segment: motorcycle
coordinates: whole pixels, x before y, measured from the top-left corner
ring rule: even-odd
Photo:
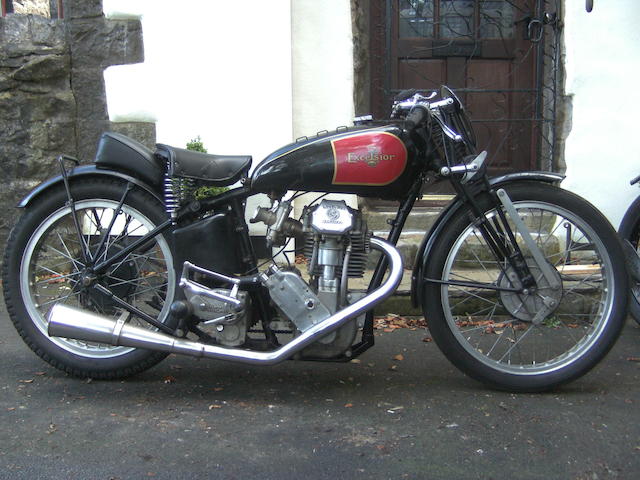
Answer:
[[[630,279],[629,312],[636,322],[640,323],[640,258],[638,255],[638,248],[640,248],[640,196],[631,203],[622,219],[618,232],[623,242],[623,246],[625,250]],[[640,176],[639,176],[630,181],[630,185],[634,185],[640,182]]]
[[[584,375],[604,357],[619,336],[625,316],[627,284],[623,252],[615,232],[603,216],[585,200],[557,186],[564,177],[550,172],[522,172],[489,179],[486,172],[486,152],[477,152],[473,128],[462,103],[451,89],[444,87],[426,97],[416,91],[403,91],[394,102],[390,120],[357,119],[355,125],[301,139],[270,154],[250,173],[251,157],[210,155],[159,144],[155,152],[122,135],[104,133],[93,164],[83,166],[70,157],[60,157],[61,174],[40,184],[18,204],[24,211],[7,242],[3,272],[5,302],[15,327],[29,347],[51,365],[75,376],[108,379],[126,377],[150,368],[171,353],[268,366],[288,359],[349,362],[374,345],[373,309],[396,290],[404,273],[402,259],[395,245],[422,189],[436,182],[449,182],[457,195],[423,239],[411,277],[413,305],[421,305],[433,339],[450,361],[466,374],[496,389],[531,392],[549,390]],[[266,193],[272,204],[258,208],[249,221],[267,225],[266,242],[270,248],[285,250],[293,237],[301,263],[259,265],[244,216],[247,197]],[[324,198],[329,192],[397,200],[399,206],[387,239],[373,237],[361,212],[342,201]],[[381,254],[366,292],[349,286],[349,280],[362,277],[372,252]],[[292,204],[305,192],[320,192],[321,197],[305,205],[301,217],[291,218]],[[240,185],[204,199],[198,194],[203,186],[230,187]]]

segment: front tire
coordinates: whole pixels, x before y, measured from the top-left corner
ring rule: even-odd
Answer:
[[[622,220],[618,233],[623,241],[629,241],[633,248],[640,254],[640,196],[630,205]],[[632,317],[640,324],[640,283],[633,278],[630,278],[629,312]]]
[[[426,278],[450,281],[485,283],[499,290],[425,282],[424,311],[433,338],[451,362],[470,376],[495,388],[520,392],[531,392],[549,390],[584,375],[599,362],[615,343],[625,321],[627,282],[623,254],[615,232],[605,218],[585,200],[565,190],[541,183],[523,182],[504,187],[562,287],[553,288],[534,261],[513,224],[509,222],[537,284],[537,291],[526,294],[507,290],[514,285],[510,279],[511,269],[505,260],[497,260],[476,226],[470,222],[466,208],[456,213],[435,243],[425,273]],[[490,221],[497,215],[489,194],[482,194],[477,199]],[[542,319],[535,314],[552,305]]]
[[[78,221],[74,221],[71,208],[68,204],[66,190],[60,186],[39,197],[28,207],[11,232],[5,252],[3,271],[4,296],[8,311],[17,330],[27,344],[36,354],[55,367],[75,376],[108,379],[130,376],[149,368],[167,356],[163,353],[47,336],[47,314],[54,304],[63,303],[115,318],[124,312],[119,306],[92,288],[83,287],[81,279],[88,263],[104,260],[163,222],[166,217],[159,202],[146,192],[134,187],[128,192],[121,209],[119,205],[127,186],[121,181],[86,178],[78,182],[72,180],[70,188]],[[97,280],[121,299],[166,323],[176,287],[171,249],[163,235],[158,235],[107,270]]]

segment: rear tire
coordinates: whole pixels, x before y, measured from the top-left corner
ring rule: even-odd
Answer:
[[[504,187],[562,285],[560,289],[552,288],[519,239],[525,258],[537,283],[537,292],[527,294],[425,282],[424,311],[432,336],[449,360],[468,375],[495,388],[518,392],[532,392],[548,390],[584,375],[600,361],[614,344],[624,324],[626,309],[627,280],[622,250],[615,232],[605,218],[585,200],[565,190],[541,183],[523,182]],[[499,287],[513,287],[507,262],[496,259],[479,232],[470,222],[466,209],[460,209],[436,240],[425,273],[426,278],[454,281],[480,282]],[[489,194],[482,194],[477,200],[490,219],[495,213]],[[535,315],[550,305],[554,305],[542,320]]]
[[[101,259],[116,252],[129,242],[161,224],[167,218],[161,204],[148,193],[136,188],[129,191],[121,209],[116,211],[126,187],[124,183],[116,180],[86,179],[79,181],[72,179],[71,192],[75,202],[76,213],[82,234],[78,235],[63,185],[52,189],[29,205],[11,232],[5,252],[3,271],[4,296],[9,314],[19,334],[34,352],[53,366],[74,376],[107,379],[123,378],[148,369],[167,356],[163,353],[125,347],[120,347],[47,336],[47,312],[57,303],[63,303],[115,318],[122,314],[122,309],[91,288],[85,290],[79,280],[85,260],[82,243],[95,255],[99,245],[103,243]],[[120,298],[166,323],[175,288],[175,278],[172,255],[167,240],[159,234],[147,244],[130,254],[100,277],[99,281]],[[132,318],[132,322],[149,325]],[[112,223],[111,232],[106,233]]]

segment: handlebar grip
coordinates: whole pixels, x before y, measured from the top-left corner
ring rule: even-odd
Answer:
[[[412,109],[407,116],[405,120],[405,124],[408,130],[412,130],[426,119],[429,114],[428,108],[420,105],[415,105]]]
[[[407,90],[403,90],[397,94],[394,98],[394,101],[401,101],[405,100],[414,96],[418,91],[417,89],[405,89]]]

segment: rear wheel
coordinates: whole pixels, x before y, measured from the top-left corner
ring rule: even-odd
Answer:
[[[496,388],[514,391],[540,391],[550,389],[579,377],[596,365],[611,348],[620,332],[625,318],[626,280],[623,255],[615,233],[605,218],[586,201],[564,190],[545,184],[527,182],[505,187],[518,213],[552,269],[553,279],[562,285],[555,288],[533,259],[516,227],[509,221],[537,286],[528,293],[517,293],[512,270],[507,261],[497,259],[475,224],[470,223],[467,211],[458,211],[436,241],[425,274],[426,278],[452,282],[483,284],[487,288],[426,282],[424,311],[434,340],[453,363],[467,374]],[[485,194],[478,199],[490,222],[497,216],[489,196]]]
[[[47,362],[68,373],[81,377],[116,378],[134,374],[153,366],[167,354],[126,347],[119,347],[65,338],[49,337],[47,333],[47,314],[55,304],[62,303],[116,318],[124,312],[121,307],[86,283],[88,268],[117,253],[164,221],[165,215],[159,202],[146,192],[133,188],[126,195],[124,203],[119,206],[127,187],[123,183],[110,180],[91,179],[72,183],[71,192],[75,202],[75,220],[64,188],[60,187],[42,196],[26,209],[11,233],[5,253],[3,276],[5,301],[14,325],[29,347]],[[161,321],[167,321],[169,307],[174,296],[175,282],[172,253],[165,238],[160,234],[113,265],[97,278],[97,282],[106,287],[119,298]],[[139,320],[131,320],[145,326],[149,325]]]

